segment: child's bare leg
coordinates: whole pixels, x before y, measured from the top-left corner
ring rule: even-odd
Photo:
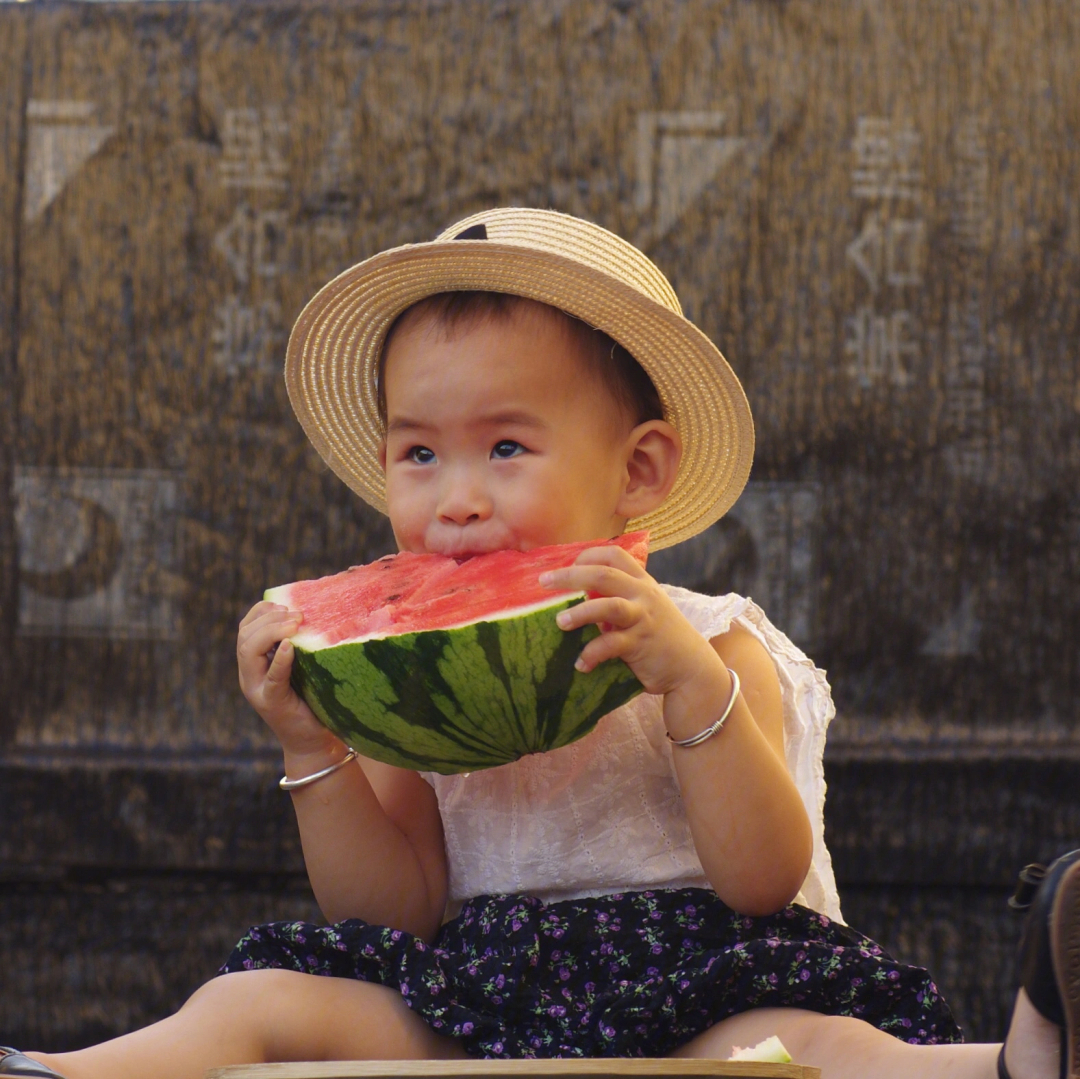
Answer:
[[[915,1046],[899,1040],[858,1019],[825,1015],[797,1009],[773,1008],[745,1012],[717,1024],[677,1051],[674,1056],[728,1058],[734,1045],[750,1046],[776,1034],[798,1063],[820,1067],[824,1079],[997,1079],[996,1061],[1000,1046],[991,1044]],[[1035,1070],[1013,1070],[1013,1079],[1057,1079],[1057,1053],[1054,1049],[1051,1067]],[[1020,1042],[1033,1039],[1017,1038],[1024,1026],[1023,1011],[1019,1004],[1010,1033],[1009,1062],[1013,1066],[1013,1040]],[[1056,1046],[1057,1028],[1053,1028],[1053,1038],[1048,1043]]]
[[[222,975],[200,988],[175,1015],[144,1029],[88,1049],[64,1054],[28,1053],[70,1079],[201,1079],[207,1069],[232,1064],[298,1060],[447,1058],[466,1055],[458,1042],[435,1033],[392,989],[362,982],[279,970],[259,970]]]

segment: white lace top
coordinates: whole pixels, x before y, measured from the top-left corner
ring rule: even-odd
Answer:
[[[524,893],[551,901],[660,887],[709,887],[694,847],[663,722],[661,696],[643,694],[601,719],[594,731],[575,743],[549,753],[529,755],[513,763],[464,775],[422,774],[436,792],[445,833],[451,906],[481,894]],[[814,839],[813,861],[797,901],[842,922],[831,862],[823,837],[824,778],[822,761],[826,730],[835,712],[825,675],[750,600],[733,594],[716,598],[665,585],[666,590],[693,626],[709,640],[728,631],[733,621],[753,634],[766,648],[776,664],[783,700],[786,761],[809,813]]]

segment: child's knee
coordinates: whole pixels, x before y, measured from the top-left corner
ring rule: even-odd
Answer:
[[[277,969],[261,969],[227,973],[216,977],[196,990],[184,1005],[184,1009],[206,1009],[212,1011],[245,1011],[250,1008],[259,1008],[258,1014],[265,1014],[269,1003],[288,994],[295,981],[309,976],[297,972]]]
[[[892,1048],[904,1047],[903,1043],[863,1020],[854,1017],[806,1013],[802,1013],[791,1036],[792,1046],[788,1050],[802,1062],[813,1063],[829,1059],[841,1045],[849,1052],[873,1054],[885,1044]]]
[[[676,1052],[674,1056],[728,1058],[736,1046],[751,1046],[774,1034],[778,1036],[794,1058],[802,1063],[814,1063],[838,1044],[868,1045],[888,1036],[861,1020],[849,1017],[828,1015],[803,1009],[779,1007],[773,1008],[751,1009],[719,1022]]]

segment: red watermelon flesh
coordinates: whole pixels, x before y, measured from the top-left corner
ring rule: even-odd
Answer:
[[[448,629],[534,607],[549,605],[559,598],[580,593],[554,591],[541,587],[537,579],[542,572],[572,565],[581,552],[594,546],[616,545],[627,551],[644,567],[649,543],[647,531],[626,534],[610,541],[588,541],[537,548],[527,551],[501,550],[459,561],[446,556],[403,552],[338,574],[267,590],[266,598],[304,613],[303,625],[293,641],[300,647],[321,648],[347,641],[359,641],[435,629]]]

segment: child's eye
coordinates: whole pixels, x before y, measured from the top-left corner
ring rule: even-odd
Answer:
[[[518,442],[511,440],[502,440],[494,445],[491,456],[498,459],[508,459],[525,452],[525,448]]]
[[[413,446],[406,455],[407,459],[420,464],[427,464],[435,461],[435,453],[428,448],[423,446]]]

